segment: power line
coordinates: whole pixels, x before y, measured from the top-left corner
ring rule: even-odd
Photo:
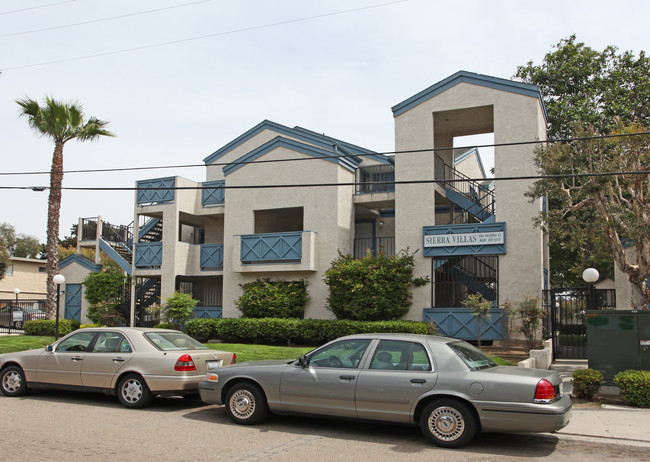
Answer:
[[[416,153],[456,150],[464,150],[474,148],[490,148],[519,146],[537,144],[585,141],[599,139],[619,138],[650,135],[650,131],[636,133],[616,134],[557,139],[524,141],[504,143],[487,144],[461,147],[452,147],[430,148],[414,150],[394,151],[374,152],[355,154],[335,154],[328,156],[314,157],[271,159],[258,159],[250,161],[217,162],[208,165],[213,166],[240,165],[320,160],[380,156],[392,156]],[[70,174],[75,173],[105,173],[131,171],[206,167],[205,163],[199,164],[186,164],[155,166],[131,167],[122,167],[95,169],[84,169],[57,171],[9,172],[0,172],[0,176],[37,175],[47,175],[54,173]]]
[[[67,0],[65,1],[57,2],[44,5],[25,8],[11,11],[4,12],[0,12],[0,15],[6,15],[21,12],[38,9],[54,6],[62,4],[74,2],[76,0]]]
[[[136,51],[160,47],[221,36],[256,30],[316,19],[355,12],[370,9],[377,8],[408,1],[409,0],[397,0],[389,2],[362,7],[344,10],[288,20],[262,25],[249,27],[199,36],[147,45],[81,56],[38,63],[11,67],[0,70],[0,74],[3,72],[30,68],[99,57]]]
[[[203,190],[228,189],[234,190],[245,189],[268,189],[291,188],[334,187],[365,185],[363,186],[380,185],[405,185],[461,183],[486,181],[486,178],[459,178],[455,179],[400,180],[399,181],[353,182],[293,184],[239,185],[208,186],[200,185],[194,186],[148,187],[68,187],[52,188],[48,186],[0,186],[0,190],[31,190],[40,192],[53,189],[75,191],[161,191]],[[489,178],[490,181],[515,181],[575,178],[639,175],[650,176],[650,170],[643,170],[639,171],[619,172],[598,172],[575,174],[534,175],[526,176],[513,176]]]
[[[212,0],[201,0],[195,2],[161,8],[115,16],[69,24],[37,29],[0,35],[0,38],[34,33],[39,32],[54,30],[101,22],[141,15],[167,10],[179,8],[208,2]]]

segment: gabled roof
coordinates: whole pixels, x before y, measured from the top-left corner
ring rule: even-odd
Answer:
[[[80,254],[75,253],[70,255],[62,260],[58,264],[58,268],[61,269],[73,263],[76,263],[84,267],[93,272],[98,272],[102,269],[102,265],[95,264],[92,260]]]
[[[361,155],[365,157],[370,157],[376,160],[387,163],[393,163],[392,159],[380,154],[376,154],[372,151],[344,141],[334,138],[297,126],[293,128],[288,127],[266,119],[202,160],[208,165],[214,162],[245,142],[265,130],[271,130],[286,137],[291,137],[333,152],[341,152],[345,155]],[[359,158],[356,162],[360,162]]]
[[[473,156],[476,158],[483,177],[484,177],[485,179],[486,175],[483,163],[477,147],[472,147],[464,150],[458,149],[454,149],[454,166],[456,166],[460,163],[468,158]]]
[[[473,73],[465,71],[460,71],[422,91],[400,103],[392,107],[393,116],[396,117],[427,100],[437,95],[458,84],[463,82],[514,93],[539,99],[546,118],[546,109],[542,97],[540,88],[538,86],[510,80]]]
[[[259,158],[277,148],[282,147],[304,154],[339,164],[351,171],[354,171],[361,161],[358,157],[339,157],[334,149],[324,149],[281,136],[278,136],[268,142],[242,156],[235,161],[223,167],[224,176],[226,176],[246,165],[247,162],[251,162]]]

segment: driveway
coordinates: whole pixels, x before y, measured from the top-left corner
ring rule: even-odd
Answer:
[[[458,450],[441,449],[427,444],[417,428],[324,420],[299,417],[274,417],[262,425],[253,427],[239,426],[230,422],[222,407],[210,406],[177,398],[156,399],[151,407],[141,410],[131,410],[120,406],[115,398],[99,395],[64,392],[38,392],[19,398],[0,397],[0,453],[6,461],[110,460],[209,461],[315,461],[395,461],[422,462],[458,460],[502,461],[533,459],[616,460],[641,460],[647,457],[648,447],[623,446],[565,438],[561,435],[529,435],[479,434],[468,447]]]

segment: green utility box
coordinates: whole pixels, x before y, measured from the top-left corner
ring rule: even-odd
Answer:
[[[650,311],[637,311],[587,310],[586,314],[587,336],[587,349],[588,367],[602,372],[606,385],[613,385],[613,378],[619,372],[630,369],[637,370],[650,370]]]

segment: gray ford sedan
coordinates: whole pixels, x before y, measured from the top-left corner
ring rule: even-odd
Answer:
[[[266,361],[242,363],[210,371],[199,385],[200,397],[207,403],[223,405],[230,418],[238,424],[256,424],[264,420],[269,412],[281,414],[303,414],[390,422],[419,425],[425,436],[438,446],[457,447],[468,443],[478,431],[501,432],[553,432],[567,425],[571,416],[571,399],[563,393],[561,379],[557,372],[498,365],[481,351],[466,342],[444,337],[401,334],[360,334],[337,339],[295,360],[289,361]]]

